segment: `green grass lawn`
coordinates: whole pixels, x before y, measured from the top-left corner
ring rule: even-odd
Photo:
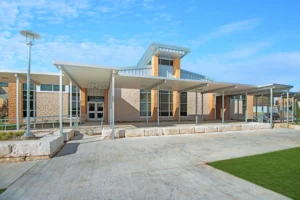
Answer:
[[[291,198],[300,200],[300,147],[286,150],[283,150],[269,153],[251,156],[213,162],[208,164],[214,167],[246,180],[254,183],[274,191],[282,194]]]

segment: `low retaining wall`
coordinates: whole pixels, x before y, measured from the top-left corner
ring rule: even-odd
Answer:
[[[245,124],[217,125],[205,125],[183,126],[165,127],[145,128],[127,129],[123,130],[119,129],[115,129],[115,138],[132,137],[156,136],[170,135],[187,134],[196,134],[205,133],[218,132],[239,131],[254,130],[267,129],[271,129],[270,124],[266,123],[243,123]],[[111,139],[111,129],[106,129],[102,131],[102,135],[103,139]]]
[[[70,140],[74,137],[74,133],[75,133],[74,129],[63,129],[63,134],[64,142],[66,142]],[[58,135],[60,134],[59,130],[55,132],[54,131],[54,135]]]
[[[34,140],[12,141],[6,141],[0,142],[0,163],[14,162],[25,161],[37,160],[46,159],[53,157],[63,146],[64,144],[64,140],[63,136],[51,135],[47,135],[38,140]]]

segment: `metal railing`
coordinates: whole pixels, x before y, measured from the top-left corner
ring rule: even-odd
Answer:
[[[44,129],[50,129],[59,128],[59,124],[60,120],[58,115],[56,116],[41,116],[33,118],[34,117],[30,118],[30,125],[31,129],[35,130]],[[4,119],[0,119],[0,130],[5,130],[3,131],[10,130],[16,130],[17,128],[17,118],[6,118]],[[78,128],[78,124],[84,123],[86,120],[86,115],[82,115],[77,118],[73,116],[72,119],[72,126],[76,129]],[[27,123],[27,118],[20,118],[19,121],[19,130],[26,129]],[[70,127],[70,119],[69,115],[63,115],[63,127]]]

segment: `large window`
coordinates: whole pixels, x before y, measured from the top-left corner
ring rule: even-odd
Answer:
[[[30,105],[30,117],[33,117],[34,116],[34,112],[33,107],[34,109],[34,105],[36,102],[34,100],[34,85],[32,84],[30,84],[30,103],[29,101]],[[23,86],[23,117],[27,117],[27,84],[24,83]]]
[[[159,115],[162,116],[173,116],[173,92],[171,91],[159,91],[159,109]]]
[[[40,90],[43,91],[59,91],[59,85],[49,84],[41,84]],[[65,91],[65,85],[63,85],[62,90]]]
[[[180,115],[183,116],[187,116],[187,92],[181,92],[180,95]]]
[[[77,113],[79,117],[80,109],[80,90],[78,87],[78,97],[77,101],[76,100],[76,86],[72,86],[72,116],[75,117],[76,117],[76,102],[77,102],[78,105],[78,109]]]
[[[173,60],[165,59],[160,59],[159,57],[159,65],[173,66]]]
[[[140,116],[147,116],[147,95],[148,97],[148,116],[151,116],[151,90],[140,90]]]
[[[8,82],[0,82],[0,87],[8,87]]]

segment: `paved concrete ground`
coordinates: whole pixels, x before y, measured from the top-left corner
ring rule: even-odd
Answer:
[[[33,167],[37,162],[38,161],[31,161],[33,162],[28,162],[10,163],[1,163],[0,166],[0,189],[3,189],[8,187],[9,186],[25,173]]]
[[[78,137],[67,144],[53,160],[41,161],[37,164],[13,184],[1,195],[0,199],[112,199],[243,199],[285,199],[286,197],[208,166],[205,162],[231,158],[300,146],[300,132],[289,129],[274,129],[260,131],[212,133],[193,135],[164,136],[156,137],[130,138],[115,140],[103,140],[98,136],[90,136]]]

